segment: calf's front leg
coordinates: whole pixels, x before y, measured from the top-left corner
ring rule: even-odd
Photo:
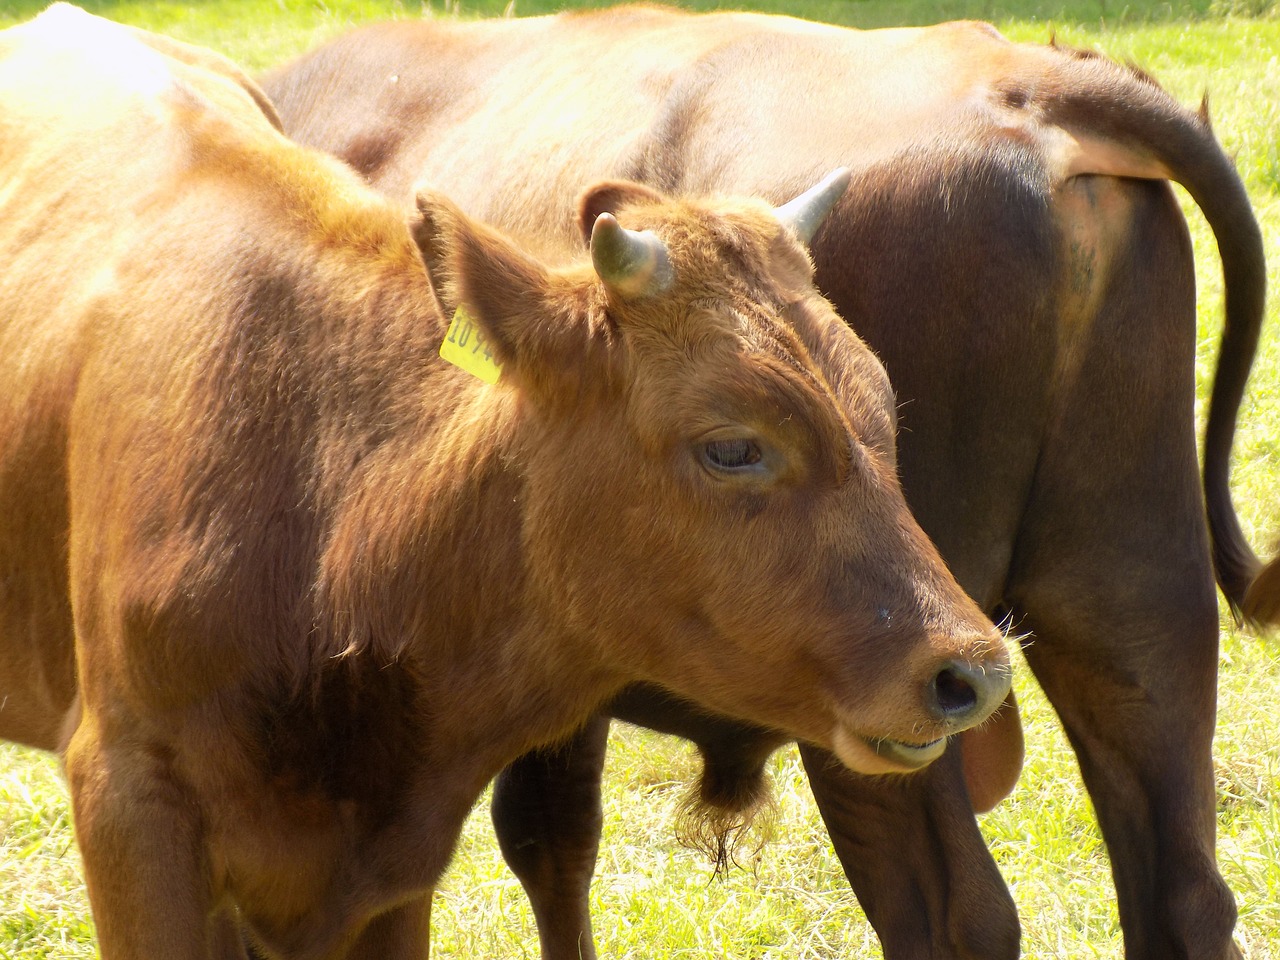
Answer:
[[[217,934],[221,920],[213,915],[198,806],[174,772],[163,748],[130,740],[105,741],[90,717],[84,718],[71,739],[64,758],[82,859],[102,960],[209,960],[221,941]]]

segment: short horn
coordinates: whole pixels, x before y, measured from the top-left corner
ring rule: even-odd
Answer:
[[[610,213],[601,213],[593,224],[590,243],[593,263],[598,276],[612,290],[625,299],[633,299],[658,294],[668,289],[674,280],[674,274],[664,243],[650,231],[638,232],[624,229]]]
[[[777,217],[783,224],[792,228],[801,241],[807,245],[811,243],[822,223],[849,186],[852,174],[848,168],[838,168],[830,173],[814,187],[775,210]]]

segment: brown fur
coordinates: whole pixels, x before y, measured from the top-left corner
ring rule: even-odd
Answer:
[[[525,20],[380,24],[339,39],[263,81],[292,135],[355,161],[377,187],[398,198],[420,177],[449,191],[465,210],[527,235],[562,257],[579,248],[579,226],[568,196],[594,177],[631,177],[670,193],[753,192],[781,202],[837,164],[853,169],[853,187],[813,241],[817,283],[886,364],[902,407],[901,469],[910,504],[971,596],[1033,638],[1027,658],[1068,728],[1110,848],[1129,960],[1232,957],[1233,901],[1214,866],[1212,736],[1217,630],[1214,574],[1235,609],[1260,567],[1231,509],[1227,468],[1237,410],[1259,331],[1265,280],[1261,238],[1240,179],[1212,135],[1206,112],[1181,108],[1146,75],[1096,54],[1006,41],[991,25],[963,22],[918,29],[856,31],[755,14],[696,14],[637,6]],[[1014,784],[1021,747],[1015,711],[964,736],[964,787],[957,756],[902,785],[846,777],[821,752],[802,745],[817,798],[849,876],[884,942],[886,957],[1017,955],[1018,921],[966,805],[989,806]],[[1202,483],[1193,435],[1195,282],[1185,224],[1163,179],[1184,184],[1212,226],[1222,259],[1227,300],[1225,332],[1207,425]],[[498,827],[557,838],[542,850],[549,863],[581,864],[594,841],[580,803],[546,807],[586,825],[580,834],[509,815]],[[543,940],[547,958],[579,957],[586,907],[538,913],[561,936]],[[658,720],[704,738],[707,723],[666,702]],[[536,902],[566,903],[564,871],[554,892],[528,883]],[[1271,618],[1280,604],[1257,597],[1245,611]],[[583,898],[590,871],[574,875]]]
[[[285,141],[253,93],[221,64],[63,6],[0,35],[0,383],[0,735],[63,752],[102,956],[196,960],[241,954],[239,923],[266,956],[310,960],[422,953],[431,897],[465,815],[488,779],[523,753],[567,738],[629,682],[656,683],[712,710],[838,749],[855,768],[878,767],[869,740],[929,741],[984,718],[1008,689],[1007,656],[990,624],[960,590],[909,515],[894,473],[892,398],[882,369],[813,288],[807,254],[760,200],[677,201],[610,183],[624,228],[651,231],[665,243],[676,280],[661,296],[621,298],[585,264],[550,267],[426,190],[410,214],[374,195],[340,163]],[[491,387],[438,357],[447,317],[459,305],[475,318],[504,367]],[[761,470],[719,474],[701,459],[707,436],[753,437],[764,453]],[[957,664],[991,673],[964,714],[944,715],[930,690]]]

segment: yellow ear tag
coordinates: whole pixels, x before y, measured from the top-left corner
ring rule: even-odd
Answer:
[[[479,325],[459,306],[456,310],[440,349],[440,357],[490,384],[496,383],[501,375],[501,367],[495,359]]]

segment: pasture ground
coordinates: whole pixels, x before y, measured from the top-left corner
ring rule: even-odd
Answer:
[[[618,726],[614,734],[607,775],[607,826],[593,897],[601,955],[620,960],[688,957],[745,960],[877,957],[880,950],[831,852],[794,750],[781,752],[772,764],[778,806],[773,839],[722,879],[674,838],[675,806],[698,768],[689,747],[653,734]],[[867,27],[924,23],[960,17],[991,19],[1012,38],[1090,46],[1144,66],[1183,102],[1196,103],[1208,91],[1217,132],[1239,161],[1267,240],[1273,292],[1280,255],[1280,9],[1265,0],[748,0],[737,5]],[[1015,678],[1027,725],[1028,763],[1014,796],[982,819],[982,828],[1021,909],[1025,956],[1033,960],[1121,957],[1121,943],[1106,856],[1069,746],[1022,662]],[[1237,940],[1251,960],[1280,960],[1280,644],[1239,633],[1224,615],[1217,756],[1219,860],[1240,906]],[[0,960],[94,957],[93,931],[72,836],[66,793],[54,758],[0,744]],[[356,23],[393,17],[504,15],[507,0],[469,0],[435,5],[385,0],[84,0],[93,12],[213,47],[255,70],[273,65]],[[526,900],[498,854],[482,801],[467,827],[455,862],[435,900],[433,957],[460,959],[537,957],[536,935]],[[1280,529],[1280,326],[1274,293],[1262,348],[1241,418],[1233,477],[1238,510],[1255,546],[1267,553]],[[1213,237],[1184,195],[1196,249],[1200,290],[1198,378],[1204,398],[1212,374],[1220,325],[1221,284]],[[0,28],[35,15],[46,0],[3,0]],[[513,0],[516,16],[585,3]]]

